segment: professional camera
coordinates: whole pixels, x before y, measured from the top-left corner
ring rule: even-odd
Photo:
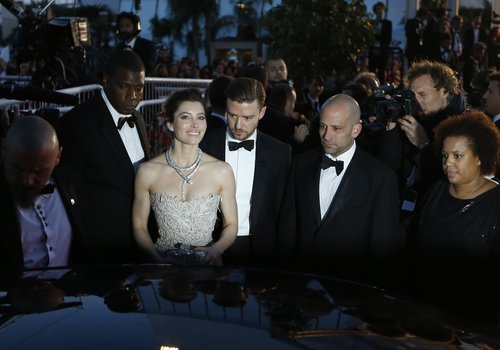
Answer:
[[[411,90],[399,90],[391,93],[391,99],[386,99],[377,101],[376,108],[376,112],[377,120],[384,123],[392,122],[396,122],[397,119],[405,115],[411,115],[415,117],[420,117],[422,110],[414,94]]]

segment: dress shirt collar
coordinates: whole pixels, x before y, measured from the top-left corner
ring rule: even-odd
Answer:
[[[132,40],[128,42],[124,43],[128,46],[130,46],[133,50],[137,37],[138,36],[134,36]]]
[[[500,114],[498,114],[493,117],[493,122],[496,123],[498,121],[500,121]]]
[[[131,115],[122,114],[117,111],[112,105],[106,95],[103,88],[102,90],[101,88],[101,95],[113,119],[115,125],[118,125],[118,122],[119,118],[124,117],[128,117]],[[127,123],[124,123],[127,125],[124,125],[120,131],[125,129],[123,128],[125,128],[129,127]]]
[[[344,174],[348,166],[354,155],[356,148],[356,142],[354,141],[351,147],[346,151],[337,157],[335,158],[330,155],[331,154],[326,154],[327,157],[333,160],[342,161],[343,161],[344,165],[343,169],[339,176]]]
[[[226,130],[226,146],[227,148],[227,143],[231,141],[235,142],[239,142],[237,143],[247,140],[254,140],[254,143],[256,147],[257,131],[257,128],[247,139],[243,140],[240,140],[233,138],[229,129],[228,127]],[[255,146],[253,150],[255,150]]]

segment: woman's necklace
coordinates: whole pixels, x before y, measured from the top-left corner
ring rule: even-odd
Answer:
[[[192,165],[186,167],[182,167],[178,166],[172,158],[172,147],[166,151],[165,156],[167,164],[172,167],[183,180],[181,187],[181,193],[182,201],[185,201],[185,184],[192,184],[192,178],[199,168],[201,164],[203,156],[203,152],[198,148],[198,155],[196,159]]]
[[[471,190],[463,194],[459,195],[456,190],[454,186],[451,186],[452,189],[456,197],[460,199],[468,199],[467,197],[473,194],[483,186],[485,182],[485,180],[486,179],[482,178],[478,185]]]

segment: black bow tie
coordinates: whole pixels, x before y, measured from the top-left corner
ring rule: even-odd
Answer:
[[[135,125],[137,118],[134,116],[130,116],[128,117],[121,117],[119,118],[117,126],[118,130],[121,130],[126,121],[128,123],[129,127],[133,128]]]
[[[336,160],[332,160],[332,159],[328,157],[324,154],[322,160],[321,164],[321,168],[324,170],[329,168],[330,167],[335,167],[337,175],[339,175],[342,171],[344,166],[343,161]]]
[[[234,151],[237,150],[242,147],[246,149],[247,151],[251,151],[254,147],[254,140],[244,140],[246,141],[238,142],[230,141],[228,142],[228,146],[230,151]]]
[[[42,195],[45,194],[52,194],[54,192],[55,186],[54,184],[50,183],[48,184],[47,184],[41,189],[39,193]]]

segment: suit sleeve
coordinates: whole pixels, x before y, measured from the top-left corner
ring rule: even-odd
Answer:
[[[81,146],[79,146],[82,141],[80,139],[81,131],[80,133],[73,114],[67,114],[61,118],[58,126],[57,133],[60,144],[62,146],[61,165],[63,165],[72,168],[82,175],[83,171],[84,157]]]

